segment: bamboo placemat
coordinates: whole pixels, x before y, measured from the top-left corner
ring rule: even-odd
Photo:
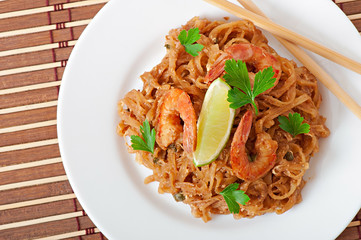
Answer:
[[[58,93],[62,77],[69,55],[81,33],[89,22],[108,0],[0,0],[0,239],[67,239],[71,240],[80,239],[89,240],[106,239],[88,217],[76,198],[67,179],[59,152],[56,128],[56,112]],[[357,28],[361,32],[361,0],[336,0],[336,4],[347,14]],[[355,218],[338,238],[339,240],[354,239],[361,239],[361,210]]]

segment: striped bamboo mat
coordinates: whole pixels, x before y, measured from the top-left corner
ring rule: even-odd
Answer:
[[[0,0],[0,239],[82,239],[87,240],[106,239],[99,231],[89,218],[79,203],[70,186],[62,164],[58,146],[56,127],[56,113],[58,93],[63,73],[68,57],[81,33],[89,22],[108,0]],[[361,0],[336,0],[336,4],[346,13],[361,32]],[[338,238],[343,240],[350,239],[361,239],[361,211]]]

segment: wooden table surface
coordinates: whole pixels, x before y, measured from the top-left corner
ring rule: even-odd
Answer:
[[[0,0],[0,240],[17,239],[82,239],[87,240],[106,239],[89,218],[78,201],[67,179],[59,152],[56,127],[56,114],[58,93],[62,77],[69,55],[85,27],[108,0]],[[335,3],[346,13],[357,29],[361,32],[361,0],[336,0]],[[361,210],[337,239],[342,240],[348,240],[361,239]]]

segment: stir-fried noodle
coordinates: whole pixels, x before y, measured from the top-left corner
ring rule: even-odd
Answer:
[[[205,81],[205,76],[211,67],[229,46],[240,43],[250,43],[263,49],[276,58],[280,64],[281,74],[277,85],[270,91],[260,95],[255,100],[260,113],[254,117],[251,131],[246,146],[248,153],[254,153],[254,144],[258,133],[266,132],[278,143],[276,163],[272,169],[264,176],[253,181],[240,180],[232,171],[230,160],[231,140],[243,114],[248,110],[252,110],[252,105],[248,104],[238,109],[229,141],[216,160],[207,166],[195,167],[192,156],[183,149],[183,138],[178,136],[167,148],[161,148],[156,141],[154,154],[143,151],[135,151],[128,145],[128,152],[136,154],[137,161],[154,172],[144,180],[146,184],[155,181],[159,182],[159,193],[169,193],[190,206],[193,216],[202,218],[205,222],[211,219],[211,214],[230,214],[225,200],[219,193],[228,185],[235,182],[240,183],[240,187],[251,199],[246,205],[241,207],[239,214],[234,214],[234,218],[251,217],[269,212],[283,213],[302,200],[301,190],[305,184],[303,176],[308,168],[310,157],[319,150],[318,139],[329,135],[329,131],[325,124],[325,118],[320,115],[318,110],[322,99],[317,86],[317,79],[304,67],[297,67],[295,63],[280,56],[270,47],[264,35],[250,21],[211,21],[195,17],[181,28],[171,30],[167,36],[165,45],[167,53],[161,62],[149,72],[145,72],[141,77],[144,85],[142,90],[131,90],[119,103],[119,115],[121,119],[117,130],[119,135],[123,136],[140,135],[139,127],[147,118],[153,128],[159,130],[160,107],[163,101],[165,93],[174,88],[181,89],[190,96],[197,117],[199,116],[205,94],[209,85]],[[279,127],[278,116],[299,112],[310,126],[310,132],[293,137]],[[201,37],[198,42],[205,47],[196,58],[187,53],[177,38],[181,29],[199,28]],[[247,64],[249,73],[255,70],[252,64]]]

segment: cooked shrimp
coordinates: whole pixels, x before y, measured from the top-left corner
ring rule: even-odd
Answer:
[[[190,153],[194,151],[196,147],[197,137],[197,128],[196,124],[197,120],[195,112],[190,97],[187,93],[182,90],[178,89],[170,89],[164,96],[164,100],[160,107],[158,117],[157,132],[156,139],[158,144],[161,148],[165,149],[172,143],[179,139],[183,131],[183,147],[186,152]],[[183,120],[184,126],[181,125],[181,119]]]
[[[274,86],[276,86],[278,82],[281,75],[281,65],[279,61],[272,55],[268,52],[262,48],[258,47],[253,44],[247,43],[239,43],[230,46],[224,50],[226,54],[222,54],[216,61],[208,72],[205,78],[205,82],[210,83],[217,78],[224,72],[224,68],[226,60],[232,59],[241,60],[253,66],[258,71],[262,70],[271,66],[273,67],[273,71],[275,72],[274,76],[276,79]],[[251,82],[252,87],[254,82]],[[251,81],[255,79],[250,78]],[[266,91],[269,92],[270,90]]]
[[[246,181],[253,181],[259,178],[264,176],[275,164],[276,158],[276,152],[278,145],[276,141],[272,140],[271,136],[268,133],[264,132],[257,134],[255,145],[256,156],[254,160],[247,154],[245,145],[247,141],[251,129],[252,123],[252,111],[247,111],[242,118],[239,124],[235,133],[231,144],[231,148],[230,159],[233,172],[237,177]]]

